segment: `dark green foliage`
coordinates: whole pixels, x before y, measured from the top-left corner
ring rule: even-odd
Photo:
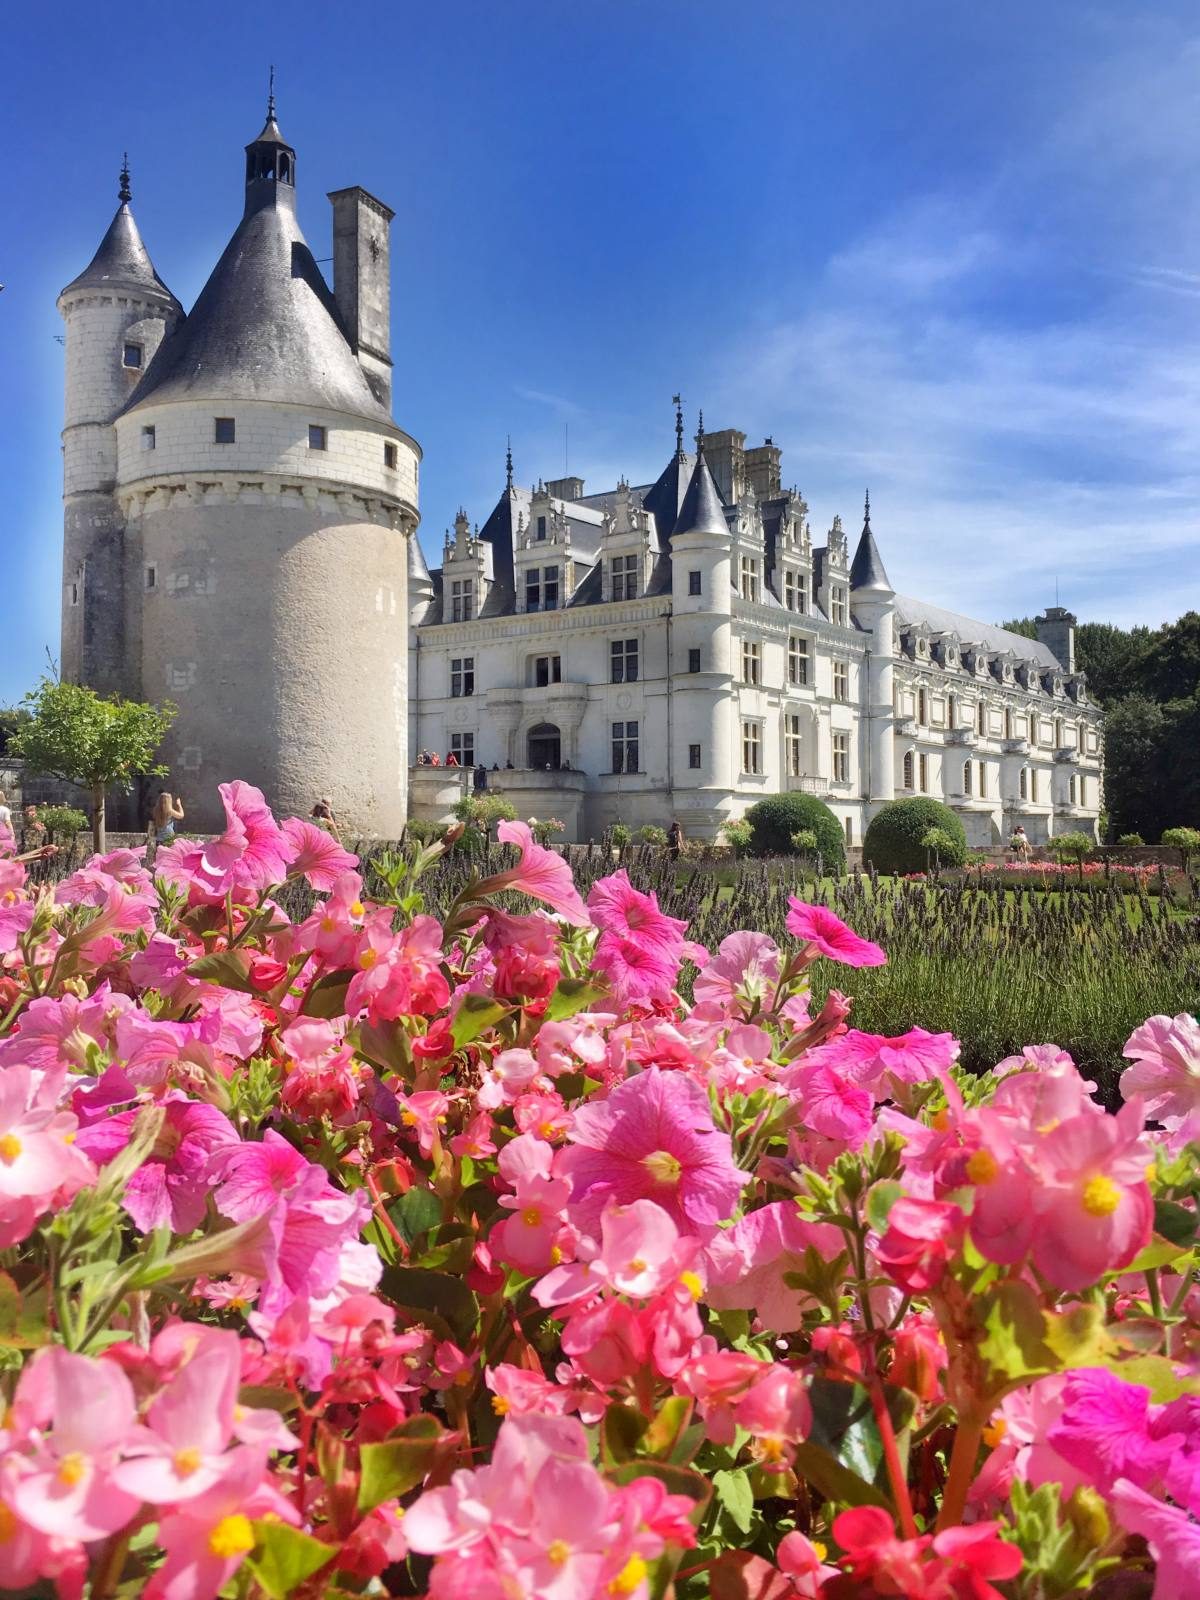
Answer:
[[[9,740],[30,720],[28,711],[20,707],[0,708],[0,755],[4,755],[7,751]]]
[[[916,796],[890,802],[883,807],[869,825],[863,844],[863,862],[881,873],[904,874],[928,870],[930,853],[924,841],[931,829],[946,835],[951,849],[939,840],[938,857],[943,865],[960,866],[966,861],[967,845],[962,822],[951,809],[930,797]]]
[[[745,813],[752,830],[750,849],[755,856],[796,854],[793,835],[806,831],[816,835],[816,851],[828,872],[838,873],[844,868],[845,856],[844,836],[841,825],[829,807],[815,796],[797,792],[767,797],[757,803]]]

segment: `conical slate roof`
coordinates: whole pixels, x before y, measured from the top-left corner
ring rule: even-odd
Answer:
[[[851,591],[872,589],[894,593],[871,531],[868,500],[862,533],[850,569],[849,578]]]
[[[673,531],[674,538],[690,532],[728,536],[728,526],[722,508],[722,499],[701,451],[697,456],[695,465],[683,499]]]
[[[122,201],[89,266],[63,290],[63,294],[90,286],[95,288],[136,286],[162,294],[174,303],[174,297],[158,275],[143,242],[128,201]]]
[[[125,410],[180,400],[269,400],[337,410],[388,423],[391,415],[375,397],[341,329],[335,302],[302,235],[291,204],[267,204],[245,216],[187,317],[161,345]]]
[[[432,590],[432,580],[426,559],[415,531],[408,539],[408,554],[407,559],[409,587],[418,585]]]
[[[643,508],[654,515],[656,528],[661,546],[665,549],[677,523],[686,492],[693,458],[678,449],[659,478],[642,499]]]

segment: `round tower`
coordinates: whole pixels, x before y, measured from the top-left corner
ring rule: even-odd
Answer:
[[[115,496],[117,455],[114,421],[139,382],[161,342],[181,316],[181,307],[154,269],[131,211],[130,174],[126,163],[121,170],[118,209],[89,267],[62,290],[56,303],[65,323],[65,415],[62,435],[64,474],[64,536],[61,673],[69,681],[84,682],[104,693],[137,690],[137,666],[128,647],[137,630],[127,591],[126,556],[122,519]]]
[[[672,763],[675,810],[685,831],[710,838],[729,817],[736,785],[732,643],[731,540],[719,492],[705,459],[702,431],[697,438],[697,457],[670,539],[672,560]],[[699,671],[690,670],[698,650]],[[699,765],[693,764],[697,744]]]
[[[863,791],[869,801],[867,822],[882,803],[895,798],[894,677],[894,631],[895,593],[889,581],[870,527],[869,492],[865,499],[863,528],[850,570],[850,611],[856,623],[872,636],[866,667],[868,725],[864,742],[870,770],[863,774]]]
[[[339,257],[356,280],[329,291],[296,220],[296,154],[280,133],[271,103],[265,128],[246,148],[244,216],[192,310],[162,347],[117,423],[117,495],[139,557],[141,689],[146,698],[171,698],[180,709],[163,755],[199,829],[221,824],[216,784],[238,777],[260,786],[278,815],[307,815],[317,797],[328,796],[349,830],[398,837],[406,819],[408,752],[408,542],[417,524],[419,446],[395,425],[382,398],[390,365],[385,328],[371,326],[372,385],[358,357],[357,305],[377,313],[387,272],[387,208],[360,189],[332,195],[339,224],[361,205],[353,235],[367,244]]]

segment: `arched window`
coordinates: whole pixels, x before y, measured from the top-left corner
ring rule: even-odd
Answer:
[[[958,725],[958,705],[957,696],[951,692],[948,698],[948,727],[954,730]]]
[[[968,760],[963,763],[962,787],[964,795],[969,796],[972,794],[973,766],[972,761]]]
[[[905,752],[903,759],[903,785],[906,790],[912,790],[914,786],[914,753],[910,750]]]
[[[1005,709],[1005,738],[1011,740],[1014,736],[1013,712],[1009,709]]]
[[[985,702],[981,698],[977,704],[977,731],[979,735],[985,735],[987,731],[987,714]]]
[[[927,725],[928,721],[928,708],[927,693],[925,689],[921,688],[918,692],[918,720],[921,725]]]

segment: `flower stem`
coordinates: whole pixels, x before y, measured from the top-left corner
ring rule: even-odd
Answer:
[[[982,1436],[982,1424],[972,1419],[960,1421],[955,1435],[941,1509],[937,1521],[938,1532],[957,1525],[961,1522]]]
[[[872,1352],[868,1357],[870,1365],[868,1387],[876,1422],[881,1438],[886,1469],[904,1539],[916,1539],[917,1531],[905,1470],[901,1461],[897,1439],[881,1381]]]

